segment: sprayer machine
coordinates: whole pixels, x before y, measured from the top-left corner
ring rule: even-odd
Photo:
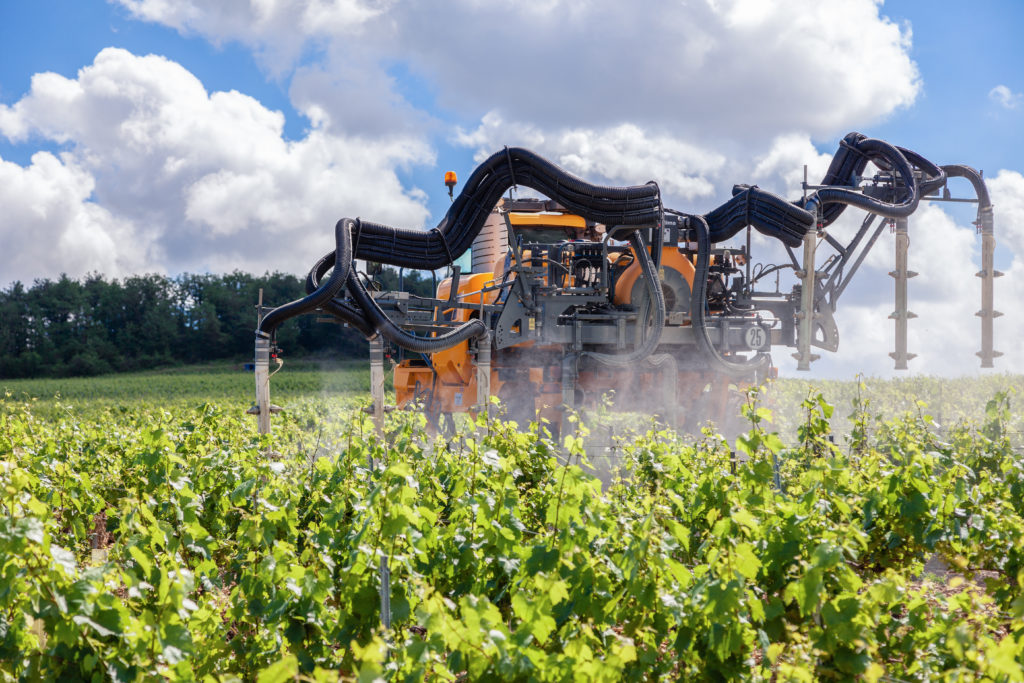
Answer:
[[[528,421],[541,414],[557,426],[568,410],[605,400],[626,410],[652,412],[678,427],[728,418],[737,387],[753,385],[775,374],[771,354],[776,347],[791,347],[799,370],[808,370],[820,350],[836,352],[840,340],[835,316],[839,299],[886,227],[895,237],[895,349],[891,354],[897,369],[908,368],[907,325],[912,316],[907,301],[909,218],[923,201],[975,202],[981,245],[981,367],[993,367],[993,323],[994,237],[992,205],[982,175],[964,164],[939,166],[915,152],[853,132],[844,138],[820,184],[803,183],[803,195],[795,202],[754,186],[736,184],[730,200],[704,215],[665,208],[656,182],[630,187],[599,186],[580,179],[526,149],[505,147],[475,169],[437,227],[424,232],[344,217],[334,227],[334,248],[311,267],[303,299],[260,311],[255,347],[257,403],[252,409],[264,434],[270,430],[269,364],[278,327],[292,317],[313,312],[355,328],[369,340],[374,415],[379,419],[387,408],[418,408],[443,427],[454,413],[481,410],[497,395],[512,418]],[[380,291],[372,278],[381,263],[405,270],[450,270],[429,298],[401,291]],[[830,229],[849,206],[865,213],[849,239],[839,240]],[[384,358],[393,358],[396,405],[384,406]],[[953,198],[946,184],[963,177],[973,190],[973,197]],[[755,259],[753,246],[778,243],[776,262]],[[530,187],[542,196],[532,200],[507,191]],[[469,273],[454,262],[471,249]],[[444,178],[451,196],[458,179],[451,171]],[[366,262],[366,274],[357,271],[356,259]],[[768,238],[751,239],[753,230]]]

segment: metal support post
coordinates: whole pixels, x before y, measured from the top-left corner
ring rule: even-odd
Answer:
[[[660,403],[663,407],[660,412],[667,426],[673,429],[677,428],[680,423],[679,416],[679,400],[678,395],[679,373],[678,364],[675,358],[669,354],[660,354],[656,356],[648,357],[647,362],[656,373],[661,373],[663,383]]]
[[[384,408],[384,371],[383,367],[384,353],[382,338],[378,335],[369,341],[370,359],[370,373],[371,395],[373,403],[372,412],[375,425],[378,430],[383,430]]]
[[[476,376],[477,388],[477,401],[478,409],[482,411],[488,411],[489,407],[491,371],[491,337],[489,333],[477,339]]]
[[[811,230],[803,237],[803,255],[802,270],[798,271],[797,275],[801,280],[801,298],[800,309],[797,315],[798,321],[797,352],[792,355],[798,361],[797,370],[805,371],[809,370],[811,361],[816,360],[820,357],[810,352],[814,325],[815,307],[814,303],[816,272],[815,260],[817,236],[815,231]]]
[[[908,223],[907,219],[901,218],[896,220],[895,237],[895,269],[888,274],[895,279],[895,310],[888,318],[895,320],[895,351],[889,354],[895,361],[894,368],[898,370],[904,370],[908,368],[907,362],[917,356],[908,352],[908,320],[918,317],[908,309],[907,283],[909,279],[919,274],[908,269],[908,250],[909,246]]]
[[[977,354],[981,359],[981,368],[992,368],[994,358],[1004,354],[993,349],[993,319],[1002,316],[1001,312],[994,310],[994,278],[1001,277],[1003,273],[994,269],[994,254],[995,242],[991,207],[987,207],[981,210],[978,223],[982,236],[982,270],[975,274],[982,279],[981,308],[976,314],[981,320],[981,349]]]
[[[563,357],[561,365],[561,374],[562,400],[564,408],[568,411],[576,409],[576,391],[577,387],[579,355],[575,353],[570,353]]]
[[[571,432],[571,424],[568,418],[577,407],[576,398],[578,375],[578,365],[580,358],[579,353],[567,353],[563,358],[561,364],[561,378],[562,398],[561,415],[559,427],[559,433],[563,439],[565,435]]]
[[[255,343],[254,371],[256,387],[256,410],[258,429],[258,434],[270,434],[270,415],[271,417],[269,390],[269,364],[271,343],[269,337],[257,337]]]

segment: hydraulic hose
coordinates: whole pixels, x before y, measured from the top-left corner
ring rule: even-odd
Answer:
[[[468,249],[501,196],[511,187],[521,184],[535,189],[586,219],[611,226],[654,226],[659,224],[662,213],[660,190],[655,182],[633,187],[611,187],[594,185],[580,179],[528,150],[517,148],[506,148],[492,156],[475,169],[437,227],[429,231],[403,229],[364,221],[353,235],[354,257],[401,267],[433,270],[450,264]]]
[[[402,329],[392,321],[380,308],[365,289],[353,269],[348,274],[347,288],[372,325],[373,329],[389,341],[409,351],[424,353],[433,353],[445,350],[471,338],[481,338],[489,333],[482,320],[472,319],[447,333],[434,337],[419,337]]]
[[[328,313],[350,325],[368,339],[372,338],[377,334],[372,324],[361,310],[344,299],[336,297],[324,303],[321,308]],[[311,293],[319,288],[322,277],[334,266],[335,256],[335,250],[320,258],[309,271],[306,281],[306,293]]]
[[[921,198],[926,197],[945,185],[947,177],[945,167],[940,167],[914,151],[901,147],[897,147],[913,167],[922,171],[924,176],[919,183],[918,191]]]
[[[710,229],[704,216],[696,215],[689,221],[696,234],[698,247],[693,286],[690,304],[692,325],[697,346],[713,368],[728,375],[739,377],[766,370],[770,363],[770,356],[760,351],[755,357],[739,362],[729,360],[722,356],[714,346],[708,334],[705,313],[711,249]]]
[[[371,339],[376,336],[376,331],[373,326],[366,318],[361,311],[344,300],[335,298],[325,303],[322,308],[327,313],[350,325],[366,338]]]
[[[847,205],[853,205],[870,212],[891,218],[906,217],[915,210],[920,199],[944,185],[947,173],[939,167],[915,152],[857,133],[849,133],[842,141],[821,184],[825,186],[808,198],[808,204],[821,206],[821,226],[828,226],[839,217]],[[778,239],[790,247],[798,247],[806,233],[816,227],[814,214],[798,204],[754,186],[735,185],[731,199],[704,216],[712,243],[729,239],[750,225],[764,234]],[[848,189],[858,184],[860,176],[869,161],[901,178],[903,182],[901,196],[893,201],[874,196],[868,191],[864,193]],[[919,184],[914,169],[922,171],[923,178]]]
[[[711,242],[722,242],[732,237],[749,225],[753,225],[760,233],[776,238],[791,247],[798,246],[807,232],[815,227],[815,216],[810,212],[775,194],[762,190],[756,186],[736,185],[733,189],[733,198],[704,216],[709,228]]]
[[[343,299],[336,298],[328,299],[321,304],[322,309],[348,323],[370,339],[379,333],[390,341],[401,347],[414,352],[431,353],[444,350],[471,338],[483,336],[488,332],[480,320],[472,320],[445,334],[431,338],[418,337],[403,330],[392,322],[367,292],[352,268],[348,268],[346,286],[356,303],[356,307]],[[325,273],[333,267],[332,279],[337,271],[337,254],[340,248],[320,258],[309,272],[306,281],[306,291],[319,291],[322,287],[320,282]],[[347,232],[341,236],[344,252],[351,254],[350,241]],[[338,224],[350,229],[359,220],[344,219]]]
[[[330,278],[319,287],[305,297],[282,305],[272,310],[263,317],[256,331],[258,336],[272,336],[281,323],[301,314],[313,311],[331,300],[344,286],[349,273],[352,260],[350,233],[356,221],[344,217],[335,225],[335,244],[333,272]]]
[[[935,191],[945,183],[946,174],[944,170],[917,153],[876,139],[868,138],[860,133],[852,132],[844,137],[820,185],[833,186],[838,185],[855,186],[870,160],[883,169],[898,173],[905,185],[904,195],[900,203],[893,203],[838,187],[825,188],[817,193],[822,201],[822,225],[827,226],[834,222],[844,210],[846,205],[854,205],[867,211],[891,218],[905,217],[914,211],[920,198]],[[913,172],[914,168],[921,170],[924,177],[918,185]]]
[[[631,352],[620,354],[590,352],[586,355],[606,365],[621,367],[632,365],[648,359],[659,345],[666,316],[666,306],[660,281],[652,259],[640,231],[634,231],[630,236],[630,243],[640,262],[642,273],[650,295],[649,301],[653,304],[653,318],[650,330],[646,329],[648,315],[638,316],[641,333],[647,332],[640,345]]]
[[[978,210],[978,223],[983,234],[992,234],[994,230],[994,223],[992,205],[986,185],[981,174],[972,167],[964,165],[946,165],[941,168],[948,177],[962,177],[967,179],[972,185],[979,203]]]
[[[840,187],[825,187],[816,191],[812,197],[816,196],[824,208],[830,204],[849,205],[889,218],[898,218],[907,217],[916,210],[919,200],[919,196],[916,177],[904,154],[896,147],[884,141],[868,138],[857,141],[856,148],[867,159],[880,160],[903,179],[904,185],[903,197],[897,202],[887,202],[856,191]]]

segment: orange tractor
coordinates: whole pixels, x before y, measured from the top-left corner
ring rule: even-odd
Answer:
[[[471,273],[445,278],[438,286],[430,324],[461,324],[490,316],[497,319],[491,338],[489,393],[498,396],[510,417],[525,421],[540,413],[556,424],[564,406],[589,406],[602,397],[633,411],[654,412],[678,422],[694,422],[707,417],[719,419],[726,415],[731,381],[700,363],[687,363],[684,347],[692,344],[688,311],[695,273],[694,256],[674,245],[661,247],[659,278],[666,318],[653,364],[648,356],[627,364],[588,363],[585,349],[607,348],[609,354],[621,353],[640,342],[637,336],[651,334],[653,307],[636,251],[629,244],[611,241],[605,250],[599,246],[607,228],[566,210],[551,199],[501,199],[474,242]],[[404,353],[393,372],[397,407],[421,404],[430,415],[444,415],[475,408],[481,399],[478,383],[478,348],[468,340],[429,355]],[[744,328],[757,326],[755,350],[767,347],[770,330],[751,317]],[[402,314],[400,302],[390,293],[379,296],[376,301],[395,318]],[[743,257],[722,252],[712,254],[711,263],[743,264]],[[609,301],[619,314],[608,320],[604,310]],[[734,343],[741,348],[744,335],[736,327]],[[529,306],[533,298],[540,298],[532,313]],[[680,353],[665,354],[674,345]]]

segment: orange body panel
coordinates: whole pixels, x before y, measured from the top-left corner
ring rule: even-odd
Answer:
[[[440,381],[449,384],[466,384],[472,380],[475,386],[474,368],[470,358],[468,342],[463,342],[444,351],[432,354],[432,363]],[[475,273],[460,277],[458,292],[459,300],[464,303],[479,304],[482,297],[485,304],[493,303],[497,297],[497,290],[482,294],[478,292],[494,280],[493,273]],[[464,323],[477,316],[475,310],[452,308],[441,311],[441,318],[455,322]],[[452,282],[451,278],[446,278],[438,284],[436,298],[445,299],[449,298]]]
[[[395,368],[394,381],[397,406],[403,407],[416,397],[418,391],[430,390],[434,398],[433,410],[444,412],[461,412],[476,403],[476,385],[475,368],[469,353],[469,342],[463,342],[446,350],[431,354],[431,361],[437,374],[436,382],[431,368],[405,361]],[[494,280],[493,273],[475,273],[461,276],[458,289],[459,300],[464,303],[493,303],[497,297],[497,291],[479,292]],[[440,317],[453,322],[466,322],[477,315],[471,309],[450,308],[440,311]],[[437,299],[447,299],[451,293],[452,278],[447,278],[439,283],[436,295]],[[496,373],[492,373],[492,387],[496,392],[501,383],[496,381]]]
[[[634,285],[642,274],[642,270],[639,262],[634,255],[633,263],[627,267],[626,271],[616,280],[614,303],[618,305],[625,305],[631,303],[631,293]],[[661,267],[674,269],[680,273],[692,291],[695,271],[694,264],[674,247],[663,247]]]

